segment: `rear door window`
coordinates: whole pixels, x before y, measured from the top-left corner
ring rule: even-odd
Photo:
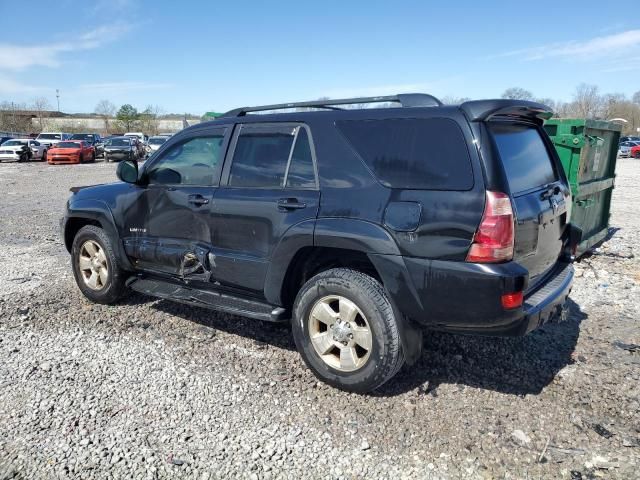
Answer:
[[[507,176],[511,191],[515,194],[538,188],[556,181],[557,177],[550,155],[538,129],[530,125],[507,123],[495,123],[489,125]]]
[[[389,188],[443,190],[470,190],[473,186],[473,173],[466,141],[461,129],[455,121],[444,118],[422,119],[349,120],[336,122],[337,127],[381,183]]]
[[[236,187],[279,189],[285,188],[294,189],[315,189],[317,184],[310,139],[307,130],[304,126],[290,125],[242,125],[238,134],[229,175],[228,186]]]
[[[293,144],[296,128],[290,127],[242,126],[239,134],[234,152],[229,181],[229,186],[240,187],[269,188],[282,188],[284,184],[284,179],[288,162]]]
[[[287,174],[286,187],[293,189],[304,189],[316,187],[316,180],[312,154],[308,134],[304,127],[299,127],[296,139],[296,144],[293,150],[289,167]]]

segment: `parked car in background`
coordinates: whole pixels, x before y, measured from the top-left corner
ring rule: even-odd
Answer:
[[[81,140],[88,144],[92,145],[95,150],[95,156],[98,157],[102,155],[104,151],[103,143],[101,142],[101,138],[99,134],[91,133],[78,133],[71,135],[70,140]]]
[[[626,158],[631,156],[631,149],[636,146],[640,145],[640,142],[632,141],[624,141],[626,142],[621,142],[619,145],[618,152],[618,156]]]
[[[142,132],[128,132],[123,135],[125,136],[129,136],[138,138],[138,139],[142,144],[146,144],[146,141],[147,143],[149,137]]]
[[[157,135],[159,136],[153,136],[149,138],[148,143],[146,149],[148,155],[152,154],[159,149],[161,145],[167,141],[169,137],[163,136]]]
[[[15,137],[7,136],[3,136],[1,137],[0,138],[0,146],[5,142],[14,138]]]
[[[621,143],[629,141],[633,141],[640,142],[640,136],[621,136],[619,142]]]
[[[27,138],[23,138],[19,139],[11,139],[4,142],[0,148],[0,161],[10,160],[15,161],[46,160],[47,152],[47,147],[35,140]]]
[[[47,147],[47,148],[59,142],[64,141],[70,139],[71,134],[59,132],[41,132],[35,139]]]
[[[116,137],[107,139],[104,145],[104,157],[106,162],[126,160],[134,160],[139,157],[135,138],[124,136],[120,137]]]
[[[397,101],[403,108],[332,109],[339,105],[363,103],[361,98],[239,108],[217,119],[183,129],[141,167],[134,161],[122,161],[116,170],[120,183],[73,189],[61,226],[78,288],[91,302],[115,304],[127,290],[268,321],[290,322],[296,347],[309,368],[323,381],[348,391],[367,392],[380,386],[396,374],[405,362],[412,365],[421,355],[423,328],[478,335],[518,336],[567,317],[567,301],[574,277],[571,264],[581,233],[568,222],[572,196],[561,162],[542,125],[553,113],[543,104],[517,100],[478,100],[447,107],[430,95],[411,94],[367,99],[369,103]],[[311,106],[326,109],[322,112],[290,112],[256,115],[246,113]]]
[[[71,164],[82,163],[91,161],[95,161],[95,151],[94,147],[80,140],[66,141],[60,142],[50,148],[47,157],[48,163],[52,165],[57,164]]]
[[[640,159],[640,142],[637,143],[639,144],[632,147],[631,147],[629,156],[633,158],[637,158]]]

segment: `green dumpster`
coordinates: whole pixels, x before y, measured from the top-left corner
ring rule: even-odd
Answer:
[[[582,241],[578,248],[578,254],[581,255],[606,237],[608,232],[611,200],[614,183],[616,160],[621,127],[618,123],[587,119],[552,119],[546,121],[544,127],[552,141],[560,158],[570,184],[573,198],[573,206],[570,221],[583,231]]]

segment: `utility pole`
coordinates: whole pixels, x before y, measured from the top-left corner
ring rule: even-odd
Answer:
[[[15,111],[15,107],[14,102],[11,102],[13,118],[12,127],[12,133],[11,131],[12,137],[15,131],[17,126],[16,124]]]
[[[57,111],[60,112],[60,105],[59,100],[60,96],[59,93],[59,89],[56,89],[57,106]]]

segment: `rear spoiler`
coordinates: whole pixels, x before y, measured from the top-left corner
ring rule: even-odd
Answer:
[[[551,118],[553,114],[551,108],[545,105],[535,102],[521,100],[499,99],[493,100],[481,100],[464,102],[460,106],[470,121],[488,121],[495,117],[505,117],[524,118],[536,121],[536,123],[542,124],[544,120]]]

